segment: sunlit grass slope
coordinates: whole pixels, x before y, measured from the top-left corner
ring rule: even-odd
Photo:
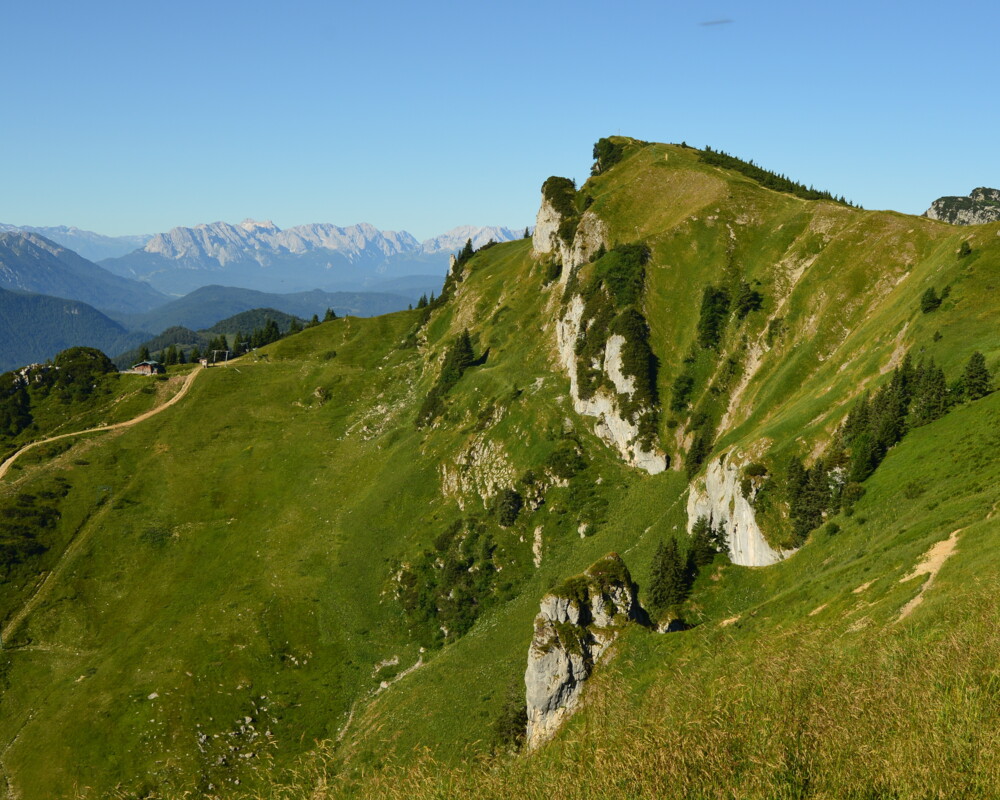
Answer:
[[[684,533],[687,478],[682,468],[695,413],[711,414],[718,427],[712,459],[732,446],[779,466],[789,455],[819,452],[863,388],[876,386],[907,350],[933,356],[953,379],[975,349],[996,369],[1000,225],[961,230],[927,220],[796,199],[698,161],[695,150],[631,143],[622,162],[580,189],[616,244],[640,240],[651,246],[642,305],[659,365],[660,441],[676,468],[652,477],[628,468],[571,408],[566,377],[555,363],[555,327],[565,295],[523,241],[491,247],[472,257],[445,303],[379,318],[327,321],[198,378],[185,401],[133,429],[100,435],[28,463],[0,485],[0,503],[64,480],[69,487],[43,571],[59,568],[58,580],[27,582],[1,606],[9,619],[40,584],[32,609],[0,650],[0,760],[9,796],[162,796],[265,793],[305,796],[323,779],[331,796],[809,796],[920,796],[899,767],[942,740],[946,723],[960,726],[964,762],[951,744],[956,780],[972,774],[972,755],[996,729],[989,596],[998,579],[990,545],[995,528],[997,394],[966,405],[908,435],[866,483],[867,492],[834,536],[821,530],[790,560],[762,571],[723,565],[699,579],[685,612],[694,629],[663,637],[637,630],[618,644],[616,659],[596,671],[585,708],[554,743],[531,757],[489,756],[494,725],[522,674],[538,601],[548,588],[614,550],[643,585],[659,539]],[[474,617],[423,619],[404,610],[402,576],[447,572],[475,578]],[[704,287],[742,280],[760,292],[761,308],[727,324],[716,351],[694,348]],[[444,396],[441,415],[418,427],[418,413],[462,331],[468,330],[476,359]],[[961,528],[956,548],[911,616],[895,622],[927,577],[900,583],[932,545]],[[533,497],[510,526],[501,525],[492,499],[512,486]],[[696,378],[689,410],[668,411],[672,383],[687,368]],[[470,566],[453,560],[457,522],[480,535]],[[948,779],[937,751],[919,764],[927,787]],[[934,313],[922,313],[919,298],[930,285],[951,293]],[[553,458],[570,451],[580,461],[564,479],[553,475]],[[879,736],[878,706],[896,722]]]

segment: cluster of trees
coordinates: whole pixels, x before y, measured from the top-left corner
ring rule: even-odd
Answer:
[[[793,181],[785,176],[760,167],[752,161],[745,161],[721,151],[716,151],[706,145],[699,157],[702,162],[739,172],[769,189],[794,195],[809,200],[828,200],[852,207],[860,207],[842,197],[836,197],[828,191],[817,190],[812,187]]]
[[[660,614],[681,604],[688,596],[700,570],[713,562],[717,554],[728,552],[727,539],[723,525],[713,526],[707,517],[702,516],[696,520],[687,549],[683,554],[675,538],[660,542],[652,560],[647,597],[650,610],[656,614]]]
[[[498,583],[499,573],[494,564],[495,541],[488,527],[478,518],[457,519],[434,539],[433,548],[426,550],[410,564],[400,567],[397,572],[397,596],[408,619],[426,644],[437,646],[456,639],[469,630],[482,612],[500,598],[506,589]]]
[[[890,448],[901,440],[909,430],[929,423],[941,417],[962,400],[977,400],[991,391],[992,378],[983,355],[977,351],[969,359],[960,378],[949,386],[943,371],[931,358],[914,363],[908,354],[893,372],[889,382],[873,393],[866,392],[855,403],[824,458],[818,460],[808,469],[798,457],[791,458],[786,471],[785,490],[795,541],[800,544],[811,531],[819,527],[827,513],[850,510],[863,493],[862,482],[870,476],[886,456]]]
[[[33,422],[32,405],[52,395],[63,403],[79,402],[89,397],[97,390],[103,376],[117,373],[116,367],[104,353],[94,348],[84,347],[73,347],[61,352],[48,364],[27,368],[21,372],[10,372],[0,375],[0,437],[15,437],[30,426]]]
[[[467,368],[473,365],[476,360],[468,330],[464,329],[448,349],[439,376],[423,402],[417,417],[417,426],[422,427],[430,424],[444,413],[444,397],[459,380]]]
[[[593,147],[593,153],[594,163],[592,167],[591,174],[596,176],[605,172],[613,166],[621,161],[624,155],[624,144],[614,142],[610,139],[605,137],[598,140]]]
[[[923,294],[920,301],[921,311],[924,313],[930,313],[938,309],[944,300],[949,296],[951,286],[946,286],[939,295],[933,286],[927,289]]]

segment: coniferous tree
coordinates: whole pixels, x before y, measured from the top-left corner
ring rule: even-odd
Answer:
[[[302,331],[303,329],[302,323],[298,319],[293,317],[289,327],[288,334],[296,334]]]
[[[922,296],[920,301],[922,313],[929,313],[934,311],[941,305],[942,299],[937,293],[933,287],[929,287]]]
[[[177,349],[177,364],[186,364],[187,362],[183,348],[179,347]]]
[[[331,321],[337,319],[337,315],[335,311],[331,308],[327,308],[323,321],[326,322]]]
[[[197,363],[201,358],[201,353],[199,348],[196,344],[192,350],[190,354],[190,359],[192,363]]]
[[[306,327],[313,327],[321,323],[320,322],[317,314],[314,314],[311,318]]]
[[[966,396],[971,400],[978,400],[990,392],[991,376],[986,364],[984,355],[977,350],[971,356],[963,372],[962,381]]]
[[[143,345],[140,351],[139,358],[139,362],[149,361],[151,357],[150,352],[147,346]]]
[[[948,403],[948,391],[944,373],[931,359],[920,371],[920,379],[914,388],[913,407],[911,418],[911,424],[915,427],[923,425],[938,419],[947,411]]]
[[[417,308],[420,309],[425,308],[428,304],[428,299],[426,294],[422,294],[417,303]]]
[[[663,611],[672,606],[680,604],[685,598],[688,590],[685,565],[674,538],[669,538],[666,543],[661,540],[653,559],[649,590],[649,601],[652,608],[657,611]]]
[[[696,520],[691,532],[692,541],[688,553],[688,557],[691,563],[692,571],[696,573],[699,569],[712,563],[716,554],[720,551],[718,544],[720,538],[707,517],[701,516]]]

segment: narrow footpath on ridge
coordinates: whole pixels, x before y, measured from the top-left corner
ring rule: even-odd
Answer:
[[[75,555],[84,545],[88,538],[87,531],[94,529],[94,519],[90,519],[76,536],[69,544],[58,561],[18,612],[14,614],[0,632],[0,648],[4,647],[9,638],[44,597],[57,578],[62,574]],[[152,417],[180,401],[187,393],[197,376],[202,370],[196,368],[189,373],[179,391],[161,405],[129,420],[112,424],[59,435],[33,442],[22,447],[0,464],[0,480],[4,477],[11,466],[21,454],[35,447],[65,438],[87,434],[128,428]]]
[[[8,457],[0,466],[0,479],[3,479],[14,462],[24,453],[36,447],[66,438],[93,433],[127,428],[146,420],[178,402],[184,397],[201,370],[195,368],[187,376],[180,390],[164,403],[132,419],[113,424],[66,433],[35,441],[25,445]]]

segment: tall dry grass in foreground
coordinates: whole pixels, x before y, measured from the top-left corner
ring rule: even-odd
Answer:
[[[293,780],[260,796],[325,800],[347,796],[401,800],[440,798],[526,798],[572,800],[595,798],[960,798],[1000,796],[1000,606],[996,586],[982,587],[937,615],[935,628],[892,626],[845,637],[825,629],[724,643],[722,631],[705,638],[707,649],[689,660],[685,669],[662,670],[647,691],[629,687],[630,666],[624,653],[589,686],[587,707],[557,741],[534,754],[475,760],[454,767],[420,752],[364,774],[337,775],[333,759],[324,764],[320,756]]]

